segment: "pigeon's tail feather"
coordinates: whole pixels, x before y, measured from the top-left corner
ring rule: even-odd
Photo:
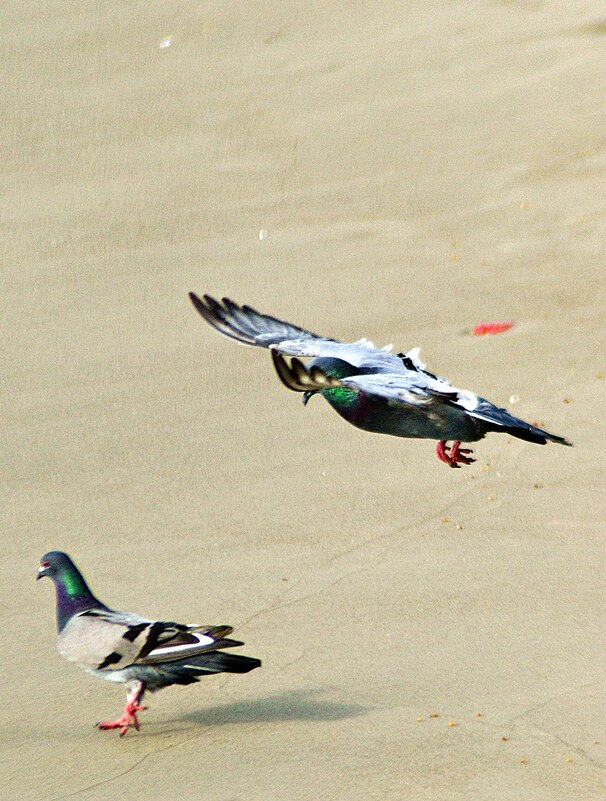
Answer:
[[[161,666],[170,677],[173,683],[182,684],[189,684],[199,680],[200,676],[224,672],[233,673],[246,673],[260,666],[262,662],[255,658],[235,654],[219,652],[211,652]]]
[[[515,437],[530,442],[541,444],[545,444],[548,442],[552,442],[565,445],[571,447],[572,443],[563,437],[549,433],[535,427],[530,426],[526,429],[520,426],[511,428],[506,427],[504,431]]]
[[[480,399],[478,406],[470,415],[487,424],[487,430],[505,432],[519,439],[538,444],[544,444],[552,442],[568,446],[573,444],[563,437],[548,432],[538,427],[528,423],[512,415],[504,409],[495,406],[484,399]]]
[[[231,673],[246,673],[261,666],[261,661],[251,657],[219,651],[210,651],[159,663],[139,662],[126,669],[126,679],[135,678],[143,683],[146,690],[153,692],[172,685],[188,685],[198,682],[201,677],[224,672]],[[227,648],[243,644],[236,641],[224,639],[217,642],[218,647]]]

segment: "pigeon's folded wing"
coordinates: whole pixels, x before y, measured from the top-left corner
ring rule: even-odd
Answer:
[[[202,628],[193,624],[180,624],[172,622],[151,621],[133,614],[102,610],[89,610],[73,617],[60,635],[57,648],[65,658],[86,668],[100,670],[117,670],[137,662],[148,661],[152,662],[169,661],[216,648],[218,640],[232,631],[230,626],[221,626]]]

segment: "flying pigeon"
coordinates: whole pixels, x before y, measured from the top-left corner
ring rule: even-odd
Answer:
[[[226,637],[233,631],[231,626],[206,626],[149,620],[136,614],[114,611],[95,598],[77,567],[66,553],[52,550],[42,557],[37,579],[48,575],[55,583],[59,654],[93,675],[111,681],[125,684],[128,690],[126,704],[122,715],[115,720],[96,724],[101,730],[120,728],[120,736],[124,736],[132,723],[137,732],[140,727],[137,713],[145,709],[141,704],[145,691],[153,692],[173,684],[187,685],[198,681],[201,676],[222,672],[245,673],[262,665],[258,659],[223,652],[222,650],[244,644]]]
[[[565,438],[549,433],[512,415],[483,398],[452,386],[447,380],[429,372],[419,358],[419,347],[397,355],[391,352],[391,346],[377,348],[367,339],[346,343],[316,335],[307,330],[259,312],[247,305],[240,306],[226,297],[220,302],[206,294],[202,299],[190,291],[189,296],[196,309],[208,323],[223,334],[245,344],[269,348],[279,377],[289,389],[303,393],[304,404],[316,393],[322,395],[340,416],[355,426],[367,431],[408,438],[437,439],[436,452],[439,459],[454,468],[474,462],[471,449],[461,448],[461,442],[477,442],[489,432],[504,432],[529,442],[544,444],[548,441],[571,446]],[[312,358],[307,366],[297,357]],[[289,364],[282,354],[293,357]]]

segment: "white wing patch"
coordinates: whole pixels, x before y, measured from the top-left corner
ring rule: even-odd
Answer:
[[[468,412],[472,412],[477,408],[479,401],[478,397],[469,391],[463,390],[457,390],[458,397],[456,403]],[[475,415],[479,417],[481,415]]]
[[[409,359],[413,363],[417,370],[426,371],[426,365],[421,361],[420,356],[420,347],[415,347],[404,353],[404,356]]]
[[[148,654],[147,659],[159,656],[166,657],[194,649],[198,649],[202,646],[212,645],[215,641],[212,637],[200,634],[191,634],[199,641],[196,643],[188,643],[179,645],[169,646],[154,649]]]

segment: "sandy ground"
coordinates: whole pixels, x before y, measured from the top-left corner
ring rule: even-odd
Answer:
[[[2,113],[3,445],[5,558],[0,562],[0,601],[3,620],[0,797],[14,801],[134,799],[200,801],[457,801],[590,801],[605,798],[604,521],[605,280],[604,16],[598,0],[263,3],[23,2],[2,8]],[[576,448],[538,447],[495,434],[477,445],[474,468],[452,471],[434,459],[433,444],[368,435],[346,425],[318,398],[306,408],[276,381],[267,353],[234,345],[205,326],[186,300],[188,289],[228,295],[328,335],[421,347],[430,368],[504,405],[516,394],[515,412],[573,440]],[[39,556],[50,547],[71,552],[104,601],[152,616],[233,624],[263,668],[245,676],[222,676],[152,696],[141,734],[99,733],[92,725],[122,708],[122,688],[93,680],[56,654],[51,582],[34,584]],[[490,339],[467,336],[471,324],[491,319],[515,320],[513,331]]]

